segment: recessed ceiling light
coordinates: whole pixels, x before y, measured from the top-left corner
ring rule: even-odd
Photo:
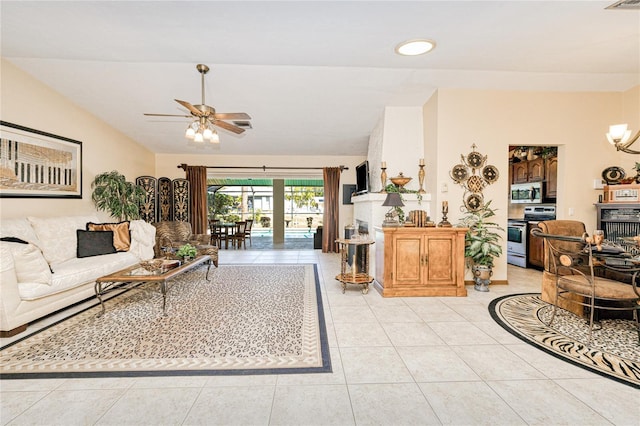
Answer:
[[[395,50],[397,54],[408,56],[414,56],[423,54],[428,52],[435,48],[435,42],[431,40],[425,39],[416,39],[403,42],[396,46]]]

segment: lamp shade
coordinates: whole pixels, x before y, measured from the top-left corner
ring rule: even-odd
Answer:
[[[393,192],[387,194],[386,198],[382,205],[385,206],[393,207],[397,207],[404,206],[404,204],[399,193]]]

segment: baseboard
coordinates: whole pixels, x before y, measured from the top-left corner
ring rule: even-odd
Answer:
[[[508,285],[508,280],[491,280],[490,285]],[[472,280],[465,280],[464,284],[467,285],[473,285],[476,283]]]

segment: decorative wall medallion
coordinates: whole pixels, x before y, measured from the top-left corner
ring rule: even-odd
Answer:
[[[482,176],[486,181],[490,183],[494,183],[498,179],[499,175],[498,169],[495,166],[491,165],[486,165],[482,170]]]
[[[461,164],[456,164],[450,172],[450,176],[453,180],[464,188],[465,192],[463,198],[464,206],[470,211],[476,211],[480,209],[484,206],[484,198],[482,192],[486,186],[496,182],[499,176],[498,169],[492,165],[485,165],[488,156],[483,155],[476,151],[477,146],[473,143],[472,148],[472,152],[466,155],[461,155]]]
[[[451,176],[453,180],[457,183],[459,183],[464,182],[467,178],[468,180],[469,175],[468,171],[465,165],[461,164],[457,164],[459,165],[454,166],[451,172]]]

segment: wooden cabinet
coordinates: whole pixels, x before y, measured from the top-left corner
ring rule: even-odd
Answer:
[[[539,158],[532,160],[528,161],[528,181],[531,182],[541,181],[545,179],[545,162],[543,158]]]
[[[544,256],[543,239],[535,236],[531,235],[531,229],[537,228],[537,224],[534,225],[530,223],[527,229],[527,266],[532,266],[539,269],[544,269]]]
[[[512,178],[512,183],[523,183],[540,181],[545,180],[545,162],[543,158],[538,158],[530,161],[523,161],[513,164],[511,172]]]
[[[373,286],[385,297],[426,296],[467,296],[464,284],[464,239],[467,228],[423,228],[395,227],[393,228],[375,228],[376,238],[376,279]]]
[[[551,157],[546,160],[545,172],[546,188],[546,196],[549,198],[557,198],[557,179],[558,157]]]

